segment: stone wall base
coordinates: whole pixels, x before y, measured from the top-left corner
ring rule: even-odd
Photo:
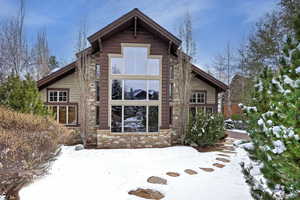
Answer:
[[[171,146],[171,129],[161,129],[159,133],[157,134],[119,134],[111,133],[110,130],[97,130],[97,148],[111,148],[109,149],[116,148],[154,148],[167,147]]]

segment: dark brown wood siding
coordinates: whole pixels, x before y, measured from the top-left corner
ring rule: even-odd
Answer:
[[[102,41],[102,49],[98,55],[96,59],[97,64],[100,64],[100,74],[100,115],[99,113],[100,120],[100,124],[99,128],[103,130],[111,128],[108,125],[108,112],[109,90],[108,92],[109,84],[108,76],[109,74],[108,57],[108,53],[121,54],[121,43],[134,43],[151,44],[150,55],[163,55],[162,66],[162,87],[161,96],[162,100],[161,115],[161,129],[169,129],[169,70],[168,43],[156,37],[142,27],[138,27],[136,37],[134,37],[134,33],[133,29],[129,28],[114,35],[109,38],[109,39]]]

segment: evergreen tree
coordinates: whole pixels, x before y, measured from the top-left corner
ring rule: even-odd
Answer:
[[[252,107],[241,106],[248,116],[248,123],[250,136],[253,146],[247,147],[251,160],[254,160],[263,176],[260,180],[256,179],[252,172],[254,166],[248,166],[242,165],[245,177],[251,187],[252,195],[255,199],[300,199],[300,118],[300,15],[295,22],[295,35],[287,39],[283,52],[279,72],[274,72],[270,69],[266,68],[261,75],[255,86],[255,91],[253,95]]]
[[[0,104],[11,109],[24,113],[28,113],[42,115],[47,115],[48,113],[47,109],[44,105],[40,97],[40,95],[35,82],[30,75],[25,75],[25,80],[21,80],[19,76],[12,76],[7,77],[9,78],[0,86]]]

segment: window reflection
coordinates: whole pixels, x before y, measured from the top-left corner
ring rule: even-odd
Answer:
[[[124,132],[146,132],[146,106],[124,106]]]

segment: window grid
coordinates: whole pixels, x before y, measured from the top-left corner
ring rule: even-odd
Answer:
[[[48,93],[48,102],[67,102],[68,100],[68,91],[66,90],[49,90]]]
[[[190,103],[197,104],[205,104],[206,97],[206,93],[204,92],[194,92],[193,91],[192,96],[190,100]]]
[[[66,123],[62,123],[65,125],[76,125],[77,123],[77,107],[74,105],[49,105],[48,108],[50,111],[54,111],[55,109],[55,119],[59,124],[61,120],[60,112],[63,107],[67,108],[66,109],[65,115],[65,119],[64,119]],[[73,107],[75,110],[74,114],[75,122],[73,123],[69,123],[69,107]]]

